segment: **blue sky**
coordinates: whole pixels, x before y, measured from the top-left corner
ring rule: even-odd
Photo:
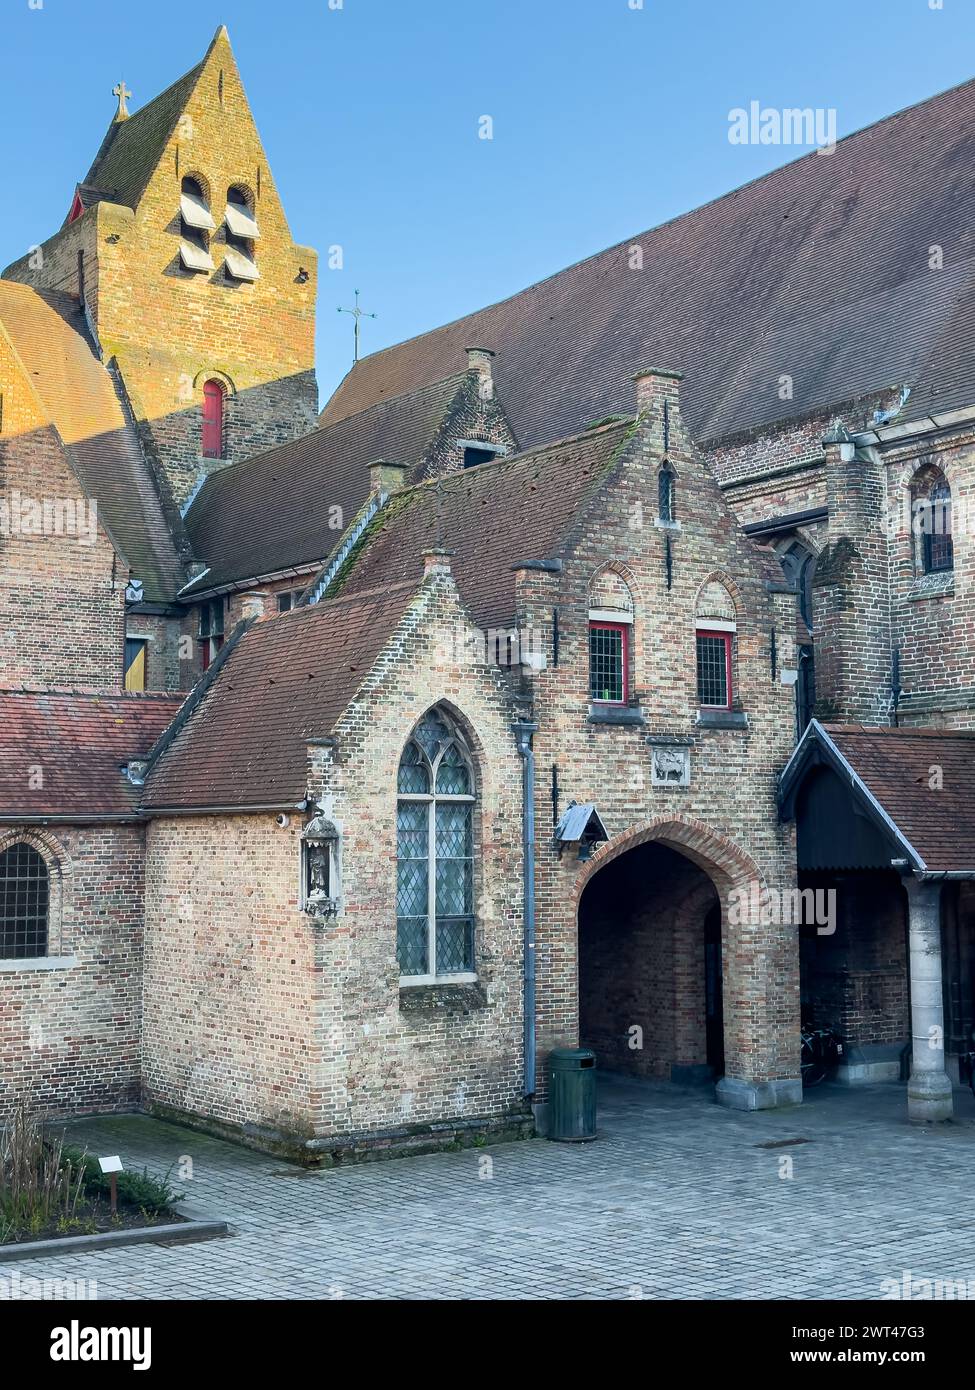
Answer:
[[[319,316],[319,380],[324,401],[351,363],[351,319],[336,312],[360,287],[364,306],[380,314],[362,328],[365,353],[452,319],[733,188],[803,152],[799,149],[728,143],[729,111],[747,106],[835,108],[839,136],[975,75],[975,3],[963,0],[840,0],[635,0],[341,0],[270,2],[266,0],[41,0],[4,0],[0,21],[4,68],[0,112],[7,189],[19,191],[0,218],[0,266],[57,229],[116,106],[111,89],[123,75],[137,108],[199,60],[218,25],[225,21],[295,237],[323,252]],[[344,247],[345,269],[328,272],[323,253],[333,243]],[[493,140],[478,139],[479,117],[493,119]]]

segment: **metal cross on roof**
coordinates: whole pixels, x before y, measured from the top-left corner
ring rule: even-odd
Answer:
[[[355,298],[355,307],[351,309],[339,307],[337,311],[349,313],[354,316],[354,365],[359,359],[360,321],[362,317],[376,318],[378,314],[365,312],[359,305],[359,292],[357,288],[354,292]]]
[[[126,89],[124,79],[113,88],[113,95],[117,97],[119,104],[116,116],[117,120],[128,118],[129,114],[126,104],[127,99],[131,98],[132,92]]]

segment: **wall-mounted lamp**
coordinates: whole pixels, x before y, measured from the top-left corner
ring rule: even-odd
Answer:
[[[594,803],[578,804],[572,800],[561,816],[555,831],[555,846],[561,859],[563,848],[576,844],[578,859],[582,862],[588,861],[597,845],[610,839]]]

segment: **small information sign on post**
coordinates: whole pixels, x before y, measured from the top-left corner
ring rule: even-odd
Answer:
[[[113,1216],[117,1214],[117,1174],[123,1170],[123,1165],[119,1155],[99,1158],[99,1163],[103,1174],[110,1175],[110,1189],[111,1211]]]

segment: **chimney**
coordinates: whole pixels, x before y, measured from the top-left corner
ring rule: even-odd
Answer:
[[[266,615],[266,608],[269,595],[267,591],[255,590],[250,590],[243,595],[241,603],[241,618],[245,620],[253,618],[260,622]]]
[[[635,384],[637,413],[649,426],[648,440],[653,450],[666,458],[674,447],[681,447],[687,444],[680,409],[679,387],[683,377],[682,372],[660,368],[649,368],[636,372],[632,378]]]
[[[368,465],[370,495],[375,495],[381,492],[390,494],[404,488],[408,469],[406,464],[392,462],[380,459],[372,462]]]
[[[424,568],[424,577],[428,578],[437,575],[449,575],[451,571],[451,557],[456,553],[451,550],[438,547],[428,549],[423,552]]]
[[[479,394],[482,400],[489,400],[493,398],[494,391],[493,374],[493,360],[495,355],[492,350],[482,347],[470,346],[465,349],[468,361],[468,371],[477,372],[479,377]]]
[[[666,399],[675,404],[678,398],[679,384],[684,376],[680,371],[652,368],[647,368],[635,373],[632,378],[636,386],[636,398],[637,412],[641,414],[659,405]]]

